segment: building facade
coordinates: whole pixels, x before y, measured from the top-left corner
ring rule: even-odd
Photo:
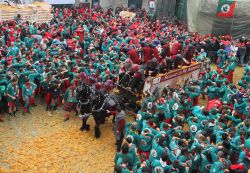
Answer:
[[[93,7],[97,5],[99,5],[106,9],[111,8],[115,9],[117,6],[121,6],[131,8],[143,8],[147,10],[151,9],[150,8],[150,3],[151,5],[153,1],[155,4],[155,8],[157,0],[76,0],[76,5],[78,6],[80,4],[86,3],[90,3],[91,7]]]

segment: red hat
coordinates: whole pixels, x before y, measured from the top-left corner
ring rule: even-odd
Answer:
[[[10,57],[6,58],[6,61],[12,61],[13,57],[14,56],[8,56]]]
[[[85,72],[81,72],[79,76],[80,76],[81,79],[86,79],[87,77],[86,73]]]
[[[95,83],[95,88],[96,90],[100,90],[102,88],[102,84],[99,82],[97,83]]]
[[[159,102],[163,104],[165,101],[165,99],[164,98],[160,98],[159,101]]]
[[[139,69],[139,65],[138,64],[134,64],[132,68],[132,71],[138,71]]]
[[[75,79],[74,82],[74,83],[77,87],[78,83],[78,80]]]
[[[129,58],[125,60],[125,63],[130,64],[132,63],[130,62],[132,62],[130,58]]]

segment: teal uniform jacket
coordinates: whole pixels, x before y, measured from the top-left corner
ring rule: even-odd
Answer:
[[[249,155],[247,160],[246,156],[247,157],[246,151],[241,151],[239,155],[238,162],[238,164],[243,164],[246,166],[244,167],[250,168],[250,161],[249,158],[250,160]]]
[[[142,131],[146,130],[146,129],[150,131],[153,135],[155,135],[159,132],[158,131],[151,127],[147,124],[147,120],[144,120],[142,123]]]
[[[131,123],[127,123],[125,129],[126,138],[129,137],[133,138],[132,139],[133,145],[134,143],[137,147],[138,146],[140,137],[139,136],[137,132],[135,131],[133,131],[130,129]]]
[[[180,167],[181,168],[178,168],[180,173],[190,173],[184,168],[186,167],[182,166],[183,163],[188,165],[189,166],[193,165],[192,164],[192,160],[188,160],[186,156],[184,155],[180,155],[178,158],[179,163]]]
[[[216,98],[217,97],[219,93],[219,89],[221,89],[219,87],[209,86],[208,89],[208,95],[211,100]]]
[[[101,48],[103,52],[108,52],[109,48],[109,44],[102,43],[102,44]]]
[[[129,169],[125,168],[122,168],[122,169],[121,173],[130,173]]]
[[[208,81],[210,76],[208,72],[204,72],[206,73],[202,74],[202,80],[201,78],[202,82],[202,85],[205,86],[206,85]]]
[[[141,105],[142,108],[148,110],[152,109],[151,108],[150,106],[152,106],[152,104],[155,100],[155,98],[151,97],[146,97],[143,101]]]
[[[236,117],[229,114],[227,114],[226,117],[227,119],[231,121],[230,127],[231,126],[235,127],[241,122],[243,121],[239,118],[236,118]]]
[[[241,103],[237,103],[237,101],[234,105],[234,110],[237,112],[245,115],[246,111],[246,107],[250,106],[245,102],[244,101]]]
[[[30,38],[26,37],[24,39],[25,44],[26,42],[27,47],[33,47],[34,45],[34,38]]]
[[[250,101],[249,103],[248,99],[243,99],[244,105],[245,103],[245,108],[243,109],[243,113],[244,115],[249,116],[250,114]]]
[[[139,162],[139,157],[137,156],[136,149],[136,145],[134,144],[129,144],[129,153],[132,157],[133,159],[133,163],[135,163]]]
[[[226,59],[226,54],[228,53],[224,50],[219,50],[217,51],[217,55],[219,58],[219,62],[218,67],[221,68],[223,67]]]
[[[210,173],[225,173],[224,169],[225,171],[225,166],[223,162],[222,162],[216,161],[218,162],[214,162],[211,166],[210,171]]]
[[[246,91],[248,87],[248,85],[250,82],[247,82],[244,78],[244,76],[238,83],[238,85],[245,89]]]
[[[158,160],[160,159],[162,155],[165,151],[165,150],[162,145],[161,147],[157,142],[158,137],[156,136],[154,140],[153,141],[152,148],[150,152],[149,160],[152,161],[156,160],[154,159]]]
[[[204,52],[202,53],[198,56],[197,57],[197,61],[200,62],[204,60],[206,58],[207,54],[208,53]]]
[[[229,66],[229,70],[235,71],[234,70],[236,69],[237,65],[237,60],[236,56],[234,56],[228,59],[228,60],[230,64]]]
[[[190,168],[190,172],[193,170],[201,170],[202,155],[200,154],[194,154],[194,156],[192,158],[192,163]]]
[[[18,86],[16,85],[17,86],[13,86],[11,83],[7,85],[6,94],[8,94],[12,96],[12,97],[16,97],[17,100],[18,94]],[[14,100],[12,98],[7,96],[7,101],[9,102],[13,102]]]
[[[167,165],[167,163],[159,160],[154,160],[152,163],[152,173],[154,173],[167,172],[171,171],[171,166]]]
[[[221,90],[220,88],[220,93],[223,93],[222,100],[222,101],[227,103],[228,104],[232,103],[232,97],[234,93],[231,89],[228,88],[228,86],[222,86]]]
[[[149,134],[140,135],[140,139],[139,148],[140,150],[145,152],[150,151],[150,150],[152,146],[152,141],[154,137],[154,135],[149,133]]]
[[[186,94],[187,93],[191,100],[191,107],[193,105],[194,99],[200,95],[200,91],[196,91],[198,90],[194,91],[194,92],[189,90],[189,87],[186,87],[185,90]]]
[[[133,162],[133,158],[131,154],[130,153],[124,154],[120,152],[118,152],[115,157],[114,161],[116,165],[119,165],[123,163],[121,162],[125,159],[127,159],[129,161],[128,166],[132,168],[134,163]]]
[[[27,95],[27,97],[31,97],[32,96],[35,89],[36,89],[37,85],[32,82],[30,82],[31,85],[29,89],[26,85],[23,85],[22,90],[22,96],[24,99]]]
[[[228,78],[222,78],[216,77],[215,80],[216,83],[220,85],[221,85],[229,80],[226,79]]]
[[[76,88],[72,94],[72,91],[70,87],[68,88],[67,89],[64,95],[64,99],[66,102],[73,103],[77,103],[78,102],[76,98],[76,93],[77,95],[76,90]]]
[[[172,118],[172,114],[170,109],[171,103],[168,101],[167,100],[164,104],[163,111],[164,109],[164,118],[167,119]]]
[[[240,152],[241,149],[240,148],[241,143],[240,136],[238,135],[233,138],[232,139],[230,142],[230,146],[234,151],[239,152]]]
[[[137,124],[137,128],[140,132],[142,129],[144,119],[145,120],[149,119],[151,117],[149,113],[145,112],[144,113],[141,109],[140,111],[138,111],[136,119]]]
[[[30,71],[26,71],[19,74],[19,79],[18,84],[20,90],[25,83],[26,77],[28,77],[30,73]]]
[[[5,91],[6,87],[4,86],[0,86],[0,101],[1,101],[3,96],[5,95]]]
[[[40,74],[38,73],[30,73],[29,76],[28,76],[31,82],[34,82],[36,78],[40,76]]]
[[[199,123],[194,122],[192,121],[193,117],[191,116],[192,117],[188,117],[187,121],[188,121],[189,130],[191,133],[193,137],[194,137],[197,131],[200,130],[200,126]]]
[[[204,155],[205,149],[201,155],[201,162],[200,169],[202,173],[210,173],[210,171],[209,167],[213,166],[212,165],[212,163],[208,161],[208,158],[207,160],[205,153]]]
[[[7,57],[11,56],[15,56],[13,57],[17,56],[17,55],[19,52],[19,48],[15,46],[14,47],[10,47],[8,48],[9,54],[8,52]]]

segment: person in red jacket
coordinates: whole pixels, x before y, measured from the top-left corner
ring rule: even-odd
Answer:
[[[84,29],[79,25],[75,32],[75,35],[79,37],[79,41],[81,44],[84,40]]]
[[[166,69],[167,67],[166,71],[168,71],[172,69],[173,59],[171,57],[170,47],[170,43],[169,42],[167,43],[164,41],[161,42],[162,48],[162,50],[161,55],[163,59],[164,59],[166,64]]]
[[[131,77],[129,85],[131,89],[132,92],[136,93],[142,90],[141,87],[142,85],[143,87],[142,83],[144,84],[143,80],[144,78],[144,72],[142,68],[141,70],[138,64],[135,64],[132,68],[130,72],[132,74]]]
[[[141,63],[141,59],[136,50],[132,48],[127,52],[127,54],[130,58],[134,64],[140,64]]]
[[[150,59],[156,58],[159,63],[161,61],[161,57],[158,50],[155,45],[151,44],[150,46],[151,50],[151,58]]]
[[[174,41],[170,43],[170,52],[171,56],[177,55],[181,50],[182,48],[181,42],[180,44],[178,41],[174,40]]]
[[[143,43],[141,44],[142,48],[141,50],[142,54],[142,63],[147,64],[149,60],[150,62],[151,59],[151,55],[150,57],[151,53],[151,48],[145,43]]]
[[[190,45],[186,47],[184,51],[185,65],[191,65],[191,62],[194,54],[195,48],[194,46]]]

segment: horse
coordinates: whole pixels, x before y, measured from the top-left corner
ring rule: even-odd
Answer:
[[[91,88],[91,87],[85,84],[81,84],[83,85],[78,90],[78,97],[77,97],[79,101],[80,116],[78,117],[82,118],[82,125],[80,129],[82,131],[87,130],[85,131],[89,131],[90,127],[90,126],[87,122],[88,118],[92,115],[93,115],[95,122],[95,138],[99,138],[101,134],[99,127],[99,126],[105,122],[105,118],[110,115],[106,112],[109,111],[116,111],[116,107],[120,104],[118,100],[119,100],[116,96],[103,93],[103,91],[96,91],[94,95],[92,95]]]
[[[121,105],[120,104],[118,100],[119,100],[116,96],[107,94],[104,94],[100,91],[96,93],[97,95],[96,99],[94,101],[95,104],[93,105],[92,110],[92,114],[94,118],[95,122],[95,137],[98,138],[100,137],[101,133],[99,127],[102,123],[103,125],[105,121],[105,118],[109,116],[108,112],[106,111],[116,111],[116,108]]]
[[[82,125],[80,129],[82,131],[87,130],[85,131],[89,131],[90,125],[86,124],[88,118],[91,114],[91,109],[92,105],[91,98],[91,87],[85,83],[83,82],[82,81],[77,89],[77,94],[78,106],[80,114],[79,116],[82,120]]]

